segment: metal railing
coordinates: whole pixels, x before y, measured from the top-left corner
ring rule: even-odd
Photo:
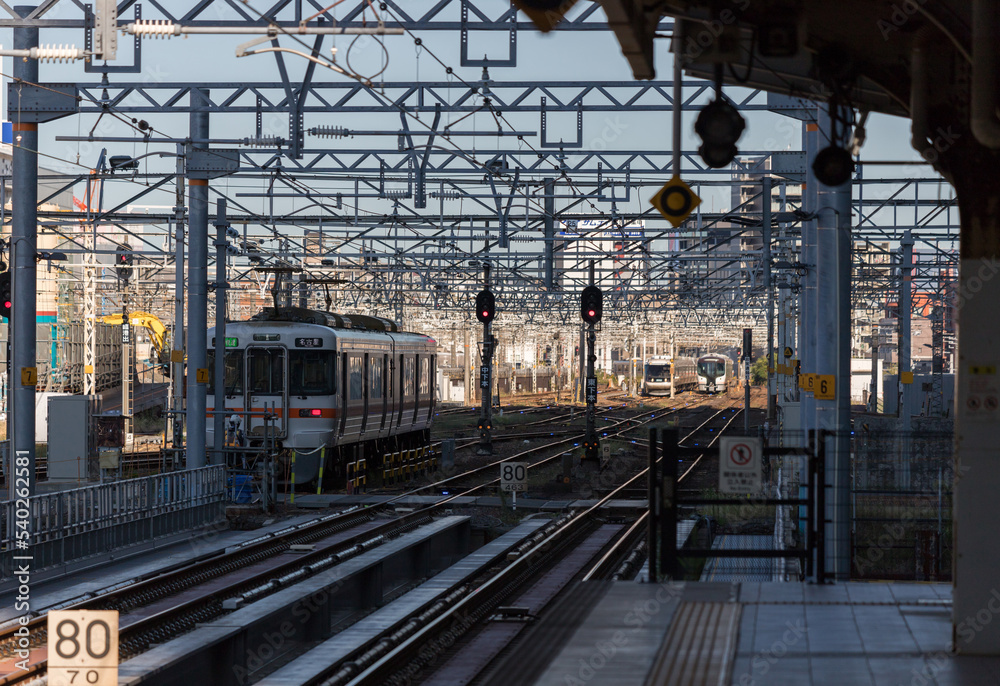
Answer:
[[[779,497],[770,497],[766,490],[750,498],[737,496],[720,498],[681,496],[678,491],[678,458],[683,455],[694,457],[705,453],[706,449],[679,447],[677,429],[660,429],[652,428],[649,439],[649,478],[648,483],[651,517],[649,531],[649,578],[684,580],[686,572],[681,559],[735,558],[798,559],[801,576],[823,583],[829,575],[826,571],[824,514],[825,510],[825,467],[824,430],[811,437],[809,448],[768,448],[763,452],[769,456],[807,456],[804,497],[791,497],[779,492]],[[799,511],[799,519],[804,519],[805,540],[796,548],[787,547],[784,537],[774,538],[775,548],[763,550],[758,549],[678,548],[676,535],[678,516],[680,507],[727,506],[741,508],[763,506],[789,507]]]
[[[208,525],[225,518],[226,472],[224,466],[216,465],[202,468],[125,480],[35,496],[27,500],[27,522],[30,534],[28,547],[19,549],[16,533],[19,527],[18,508],[24,511],[25,500],[0,502],[0,578],[9,578],[14,568],[14,556],[31,555],[32,569],[37,570],[128,547],[167,535]]]

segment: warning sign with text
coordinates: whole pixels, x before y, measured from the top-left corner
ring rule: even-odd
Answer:
[[[719,476],[719,491],[723,493],[748,495],[758,493],[762,487],[761,469],[762,459],[762,450],[760,438],[736,437],[722,437],[720,441]]]

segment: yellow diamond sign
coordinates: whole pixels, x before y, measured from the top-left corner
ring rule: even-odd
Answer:
[[[700,204],[701,200],[679,176],[675,175],[649,201],[674,228],[679,227],[696,207]]]

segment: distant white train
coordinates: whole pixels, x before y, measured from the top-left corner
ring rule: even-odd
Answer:
[[[671,370],[673,373],[673,383],[677,391],[693,389],[697,386],[696,364],[693,358],[684,357],[672,358],[664,356],[651,358],[645,363],[642,385],[642,395],[646,396],[669,395],[671,391]]]
[[[725,391],[728,382],[733,376],[733,363],[729,357],[719,354],[707,354],[700,356],[697,360],[697,382],[699,391],[712,393]]]

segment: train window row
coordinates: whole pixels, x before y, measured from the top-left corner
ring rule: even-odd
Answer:
[[[246,351],[246,377],[244,373],[244,350],[227,351],[225,355],[225,395],[238,395],[244,393],[244,379],[251,393],[263,395],[279,395],[284,393],[284,363],[286,351],[282,348],[252,348]],[[288,392],[293,395],[333,395],[337,393],[336,354],[331,351],[312,350],[308,351],[288,351]],[[426,356],[419,357],[419,379],[417,375],[417,356],[402,356],[404,397],[412,397],[418,388],[421,395],[429,393],[431,360]],[[344,354],[347,370],[346,381],[350,400],[364,399],[365,373],[365,356]],[[385,393],[384,372],[386,363],[382,356],[371,355],[368,361],[368,397],[372,400],[381,399]],[[213,370],[215,353],[210,348],[207,359],[208,369]],[[214,372],[208,384],[208,394],[214,393]]]

